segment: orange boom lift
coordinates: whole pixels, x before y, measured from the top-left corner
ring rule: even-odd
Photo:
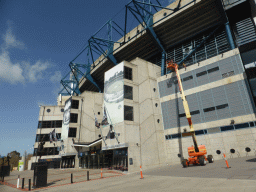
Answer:
[[[190,165],[190,164],[197,165],[206,165],[206,161],[210,162],[208,163],[213,163],[213,157],[212,155],[208,155],[206,159],[206,157],[207,151],[205,145],[200,145],[198,146],[191,118],[191,116],[187,100],[186,101],[186,97],[184,94],[183,88],[180,77],[178,69],[178,65],[171,60],[169,60],[165,63],[167,64],[167,68],[172,70],[176,72],[176,75],[180,92],[182,101],[183,101],[184,110],[187,118],[190,129],[190,132],[186,133],[183,133],[183,136],[189,136],[191,135],[193,140],[194,146],[188,147],[188,153],[189,157],[187,161],[187,159],[182,160],[182,163],[183,167],[186,167]]]

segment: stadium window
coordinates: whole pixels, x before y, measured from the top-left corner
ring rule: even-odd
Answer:
[[[53,148],[55,149],[55,151],[54,155],[59,155],[59,152],[57,147]]]
[[[221,109],[228,107],[228,104],[224,104],[222,105],[216,106],[217,111],[218,110]]]
[[[42,121],[39,121],[38,124],[38,128],[41,128],[42,124]]]
[[[62,120],[58,120],[60,121],[56,121],[55,128],[61,128],[62,126]]]
[[[77,123],[78,118],[78,114],[72,113],[70,113],[70,123]]]
[[[33,156],[36,156],[37,154],[38,149],[36,148],[34,148],[34,151]]]
[[[132,106],[128,106],[124,105],[124,120],[133,121],[133,107]]]
[[[250,127],[254,127],[254,123],[253,122],[249,122],[250,126]]]
[[[124,86],[124,98],[127,99],[133,100],[133,87],[125,85]]]
[[[47,128],[52,128],[54,124],[52,121],[47,121]]]
[[[211,73],[219,70],[219,67],[215,67],[213,68],[210,69],[206,71],[209,73]]]
[[[175,134],[171,135],[172,137],[172,139],[177,138],[181,138],[181,134],[179,133],[180,134]]]
[[[68,138],[69,137],[76,137],[77,129],[78,128],[69,128]]]
[[[204,134],[204,130],[197,130],[199,131],[195,131],[195,135],[200,135]]]
[[[57,133],[56,135],[57,139],[60,139],[61,137],[61,133]]]
[[[50,141],[49,134],[37,134],[36,137],[36,142],[46,141]]]
[[[170,139],[169,138],[169,136],[167,135],[165,135],[166,140]]]
[[[181,117],[185,117],[186,115],[184,112],[183,114],[179,114],[180,119]]]
[[[124,78],[130,80],[132,80],[132,68],[131,68],[124,66]]]
[[[79,100],[72,100],[71,108],[74,109],[78,109],[79,107]]]
[[[239,124],[235,125],[235,129],[241,129],[249,127],[249,123],[242,123],[244,124]]]
[[[229,126],[221,127],[220,126],[221,132],[226,131],[234,130],[234,129],[233,125]]]
[[[40,140],[40,135],[38,133],[36,136],[36,141],[34,142],[39,142]]]
[[[52,122],[50,121],[42,121],[42,128],[51,128],[52,124]]]
[[[206,73],[208,72],[204,71],[202,72],[198,73],[195,75],[198,77],[208,74]]]
[[[216,110],[215,109],[215,107],[212,107],[208,108],[204,109],[203,108],[204,112],[208,112]]]
[[[193,112],[192,110],[191,115],[195,115],[200,113],[200,111],[198,110],[194,111]]]
[[[191,76],[186,77],[182,79],[183,82],[186,81],[193,79],[193,78],[192,74]]]

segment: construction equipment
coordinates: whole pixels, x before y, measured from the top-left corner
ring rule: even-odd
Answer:
[[[184,109],[188,123],[190,128],[190,132],[184,133],[183,132],[183,136],[189,136],[191,135],[193,140],[194,146],[188,147],[188,153],[189,157],[187,161],[187,159],[182,160],[182,163],[183,167],[186,167],[190,165],[190,164],[197,165],[206,165],[206,161],[210,162],[211,164],[214,160],[212,155],[208,155],[206,159],[206,157],[207,151],[205,145],[200,145],[198,146],[191,118],[191,116],[187,100],[183,90],[183,88],[180,77],[178,69],[179,66],[171,60],[169,60],[165,63],[167,64],[167,68],[173,70],[171,71],[175,71],[181,96],[181,98],[183,102]],[[183,66],[185,65],[184,63]]]

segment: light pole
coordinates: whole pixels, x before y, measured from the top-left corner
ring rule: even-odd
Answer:
[[[39,143],[37,147],[36,160],[37,161],[39,160],[37,159],[39,148],[40,150],[43,146],[42,147],[42,142],[40,141],[41,139],[41,133],[43,121],[44,114],[45,108],[45,106],[42,107],[44,107],[43,111],[42,120],[40,126],[40,127],[39,142],[37,143]],[[39,105],[40,108],[43,106]]]

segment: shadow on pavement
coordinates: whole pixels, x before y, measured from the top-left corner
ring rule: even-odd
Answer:
[[[256,162],[256,158],[252,158],[254,159],[249,159],[245,161],[249,162]]]

